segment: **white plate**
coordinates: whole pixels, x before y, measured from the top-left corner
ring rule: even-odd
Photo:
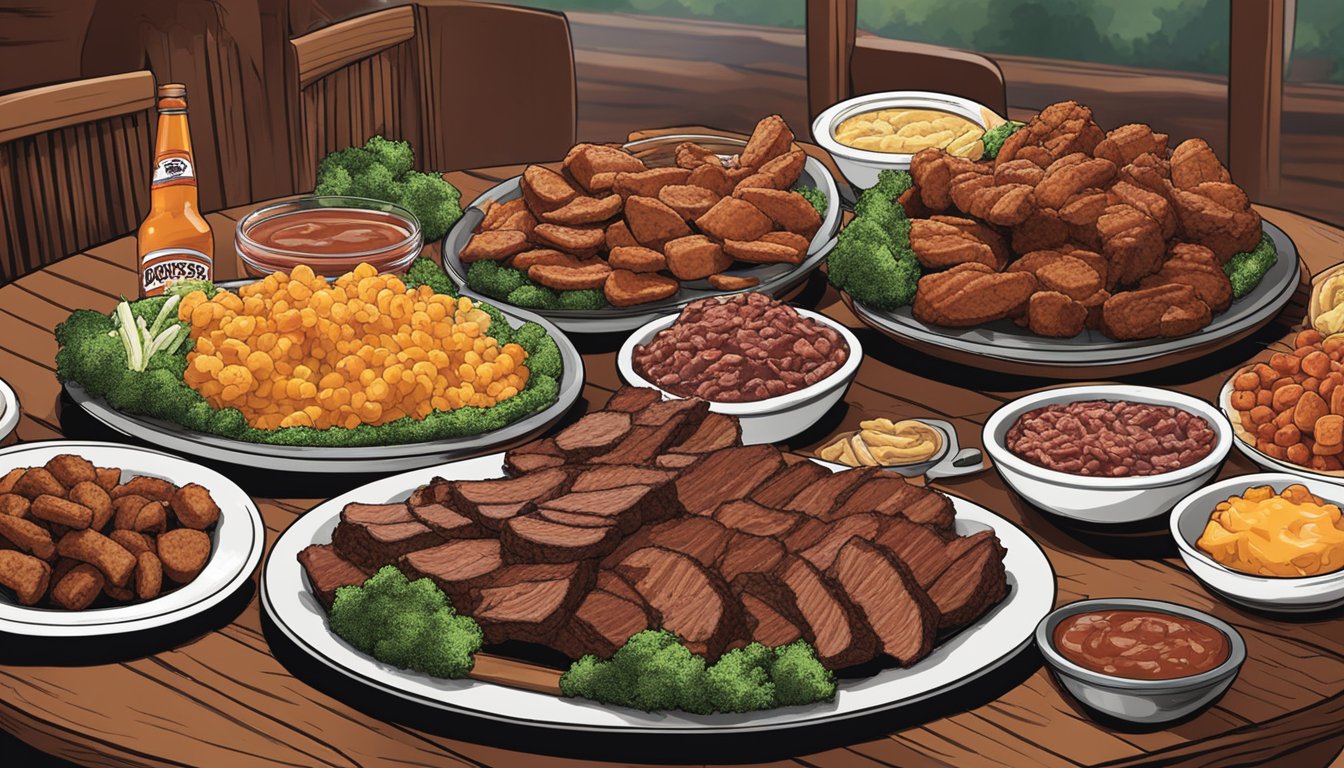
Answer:
[[[122,468],[122,481],[138,475],[158,477],[179,485],[195,482],[206,488],[222,510],[219,521],[210,533],[212,541],[211,557],[200,575],[191,582],[155,599],[124,606],[73,611],[19,605],[9,590],[0,589],[0,630],[14,634],[44,637],[90,637],[123,634],[166,626],[212,608],[229,596],[247,580],[263,555],[265,527],[254,503],[238,486],[218,473],[188,461],[153,450],[93,441],[46,441],[18,445],[0,451],[0,475],[17,467],[40,467],[55,456],[68,453],[84,457],[97,466]]]
[[[4,440],[14,430],[22,416],[21,407],[17,395],[14,391],[4,380],[0,378],[0,440]]]
[[[1037,623],[1052,610],[1056,591],[1053,571],[1043,551],[1022,529],[984,508],[953,495],[959,534],[992,528],[1008,551],[1004,561],[1010,590],[1006,599],[973,625],[937,647],[930,656],[909,669],[888,669],[864,680],[842,681],[835,701],[755,713],[700,716],[677,712],[651,713],[527,691],[473,680],[445,680],[388,666],[352,648],[328,629],[326,613],[311,592],[297,555],[307,545],[328,543],[342,508],[349,502],[381,503],[406,499],[412,490],[438,476],[453,479],[484,479],[502,476],[502,453],[435,468],[424,468],[377,481],[318,506],[292,524],[273,545],[262,575],[262,604],[278,628],[305,653],[342,676],[422,706],[511,724],[581,732],[672,735],[742,733],[820,724],[903,708],[967,685],[1006,663],[1031,642]]]
[[[1328,472],[1318,471],[1270,456],[1262,452],[1248,442],[1243,435],[1239,412],[1230,406],[1230,396],[1233,390],[1232,382],[1236,375],[1243,370],[1244,366],[1235,370],[1219,393],[1218,405],[1233,427],[1233,445],[1244,455],[1260,467],[1272,472],[1286,472],[1303,478],[1319,480],[1339,485],[1344,483],[1344,472]]]

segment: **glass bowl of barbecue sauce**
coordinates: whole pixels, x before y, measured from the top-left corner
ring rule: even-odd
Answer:
[[[368,263],[381,273],[402,273],[422,250],[423,240],[420,224],[411,212],[395,204],[364,198],[336,196],[306,196],[268,205],[250,213],[240,221],[236,231],[236,248],[241,259],[250,271],[263,275],[278,271],[289,271],[303,263],[320,275],[333,278],[349,272],[361,263]]]
[[[1091,710],[1113,718],[1141,724],[1165,723],[1191,715],[1215,701],[1232,683],[1245,659],[1245,645],[1237,631],[1221,620],[1197,610],[1166,602],[1134,599],[1097,599],[1072,603],[1052,612],[1037,626],[1036,641],[1047,664],[1061,686]]]

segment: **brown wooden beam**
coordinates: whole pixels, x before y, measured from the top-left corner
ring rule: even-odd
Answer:
[[[1228,103],[1229,169],[1235,182],[1242,186],[1253,200],[1266,200],[1278,190],[1280,175],[1280,136],[1285,55],[1284,48],[1285,0],[1237,0],[1231,7]]]
[[[0,143],[106,118],[138,112],[154,106],[154,77],[148,70],[68,82],[0,95]]]
[[[829,106],[848,97],[850,93],[850,62],[855,42],[857,0],[807,0],[806,38],[807,42],[807,77],[809,116],[813,118]]]

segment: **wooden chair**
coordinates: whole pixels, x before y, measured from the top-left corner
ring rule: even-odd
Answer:
[[[0,286],[77,251],[135,231],[148,205],[153,148],[155,80],[148,70],[70,82],[0,95]]]
[[[576,103],[573,55],[568,25],[563,15],[515,7],[448,0],[432,0],[348,19],[290,41],[289,79],[295,111],[290,122],[296,189],[312,189],[319,160],[331,151],[362,143],[375,134],[412,142],[420,170],[442,170],[558,159],[574,143]]]

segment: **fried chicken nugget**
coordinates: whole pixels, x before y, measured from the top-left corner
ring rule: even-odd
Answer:
[[[703,235],[691,235],[669,241],[664,248],[668,271],[681,280],[697,280],[722,272],[732,265],[733,258],[724,252],[724,247]]]
[[[722,168],[722,161],[717,154],[707,148],[693,142],[682,142],[675,147],[674,152],[676,165],[684,169],[693,170],[704,165],[710,165]]]
[[[0,494],[8,494],[12,492],[14,487],[18,480],[26,471],[24,468],[15,468],[6,473],[3,477],[0,477]]]
[[[647,170],[643,162],[624,150],[604,145],[587,144],[576,147],[564,161],[563,166],[581,186],[591,193],[611,189],[614,184],[615,176],[620,173],[635,173]]]
[[[542,265],[552,265],[576,267],[583,265],[582,261],[574,255],[553,249],[539,248],[522,252],[513,257],[509,263],[510,267],[526,272],[533,266]]]
[[[150,551],[156,551],[154,538],[144,533],[140,532],[118,529],[108,533],[108,537],[138,557],[141,552]]]
[[[1001,319],[1015,317],[1025,311],[1031,295],[1036,292],[1038,284],[1034,276],[1026,272],[995,272],[992,267],[976,262],[957,264],[947,271],[928,274],[919,280],[913,310],[914,316],[922,322],[934,325],[954,327],[970,327]]]
[[[95,469],[95,482],[106,491],[110,492],[114,488],[121,483],[121,470],[116,468],[105,468],[99,467]]]
[[[1227,309],[1232,299],[1232,286],[1229,278],[1219,264],[1214,253],[1204,246],[1179,242],[1171,247],[1168,259],[1155,274],[1145,277],[1140,283],[1141,288],[1145,288],[1172,283],[1182,283],[1192,287],[1201,300],[1216,314]]]
[[[588,255],[595,251],[605,243],[605,230],[598,227],[585,227],[581,228],[552,224],[541,224],[534,229],[534,236],[541,243],[568,252],[581,255]]]
[[[502,261],[528,248],[528,235],[522,231],[502,229],[475,233],[459,253],[459,259],[465,263],[487,260],[492,261]]]
[[[739,158],[739,165],[748,167],[759,168],[768,162],[788,152],[795,136],[782,117],[776,114],[761,119],[757,124]]]
[[[608,257],[608,262],[612,269],[623,269],[638,273],[657,272],[667,268],[667,259],[663,253],[641,246],[620,246],[610,250]]]
[[[192,529],[182,528],[165,533],[157,538],[157,555],[162,564],[164,573],[173,581],[179,583],[187,583],[196,577],[204,567],[210,556],[211,544],[209,536],[203,532]]]
[[[60,497],[44,494],[33,500],[30,512],[32,517],[74,529],[88,528],[94,519],[92,510],[82,505]]]
[[[82,481],[73,486],[67,494],[69,500],[89,508],[92,512],[93,516],[90,526],[96,530],[102,530],[113,516],[114,510],[113,501],[107,491],[95,483],[88,481]]]
[[[90,606],[103,590],[105,583],[105,577],[96,567],[87,563],[80,563],[71,568],[57,580],[51,591],[51,599],[56,605],[68,610],[82,610]]]
[[[1129,340],[1159,337],[1175,337],[1187,335],[1201,329],[1211,321],[1212,313],[1190,285],[1174,283],[1118,293],[1106,300],[1102,308],[1101,329],[1108,337],[1119,340]]]
[[[1111,197],[1140,211],[1159,223],[1162,238],[1166,240],[1171,238],[1176,232],[1179,223],[1175,212],[1166,197],[1152,191],[1124,181],[1117,181],[1108,191]]]
[[[160,595],[162,589],[163,569],[162,563],[155,552],[145,551],[137,553],[137,564],[135,576],[135,588],[136,596],[143,600],[152,599]]]
[[[557,290],[574,290],[593,289],[602,287],[612,270],[607,264],[599,260],[595,260],[581,267],[574,267],[554,265],[536,265],[529,269],[527,274],[530,279],[544,286]]]
[[[733,276],[725,274],[718,274],[709,276],[708,281],[712,287],[720,290],[733,291],[745,290],[754,287],[760,283],[759,278],[743,276]]]
[[[777,189],[789,189],[797,182],[805,165],[806,159],[806,153],[799,148],[782,154],[757,168],[756,173],[763,174],[771,178],[772,182],[771,187]]]
[[[1154,154],[1165,157],[1169,137],[1167,134],[1155,133],[1150,126],[1143,124],[1127,124],[1111,130],[1104,139],[1097,144],[1093,151],[1093,156],[1110,160],[1120,168],[1127,165],[1143,154]]]
[[[150,501],[134,509],[125,507],[125,511],[119,510],[116,515],[114,524],[116,528],[144,533],[160,533],[167,529],[168,505],[160,501]]]
[[[150,500],[168,502],[176,489],[173,485],[164,479],[144,475],[140,475],[113,489],[110,494],[114,500],[124,495],[138,495],[143,496]]]
[[[0,584],[13,590],[22,605],[34,605],[46,594],[52,571],[51,566],[41,559],[13,550],[0,550]]]
[[[635,173],[617,173],[611,190],[623,200],[633,195],[648,197],[657,197],[660,190],[669,185],[690,183],[689,179],[694,174],[689,169],[678,167],[661,167]],[[719,167],[721,173],[723,168]]]
[[[0,493],[0,514],[17,517],[23,517],[27,516],[31,504],[30,500],[16,493]]]
[[[617,269],[612,271],[604,285],[604,294],[608,302],[614,306],[621,307],[632,306],[656,301],[673,296],[678,292],[680,285],[678,280],[656,273],[637,273],[622,269]]]
[[[28,469],[18,478],[11,491],[32,501],[41,495],[62,496],[65,492],[65,488],[47,469],[39,467]]]
[[[730,257],[749,263],[785,263],[796,264],[801,262],[801,256],[798,251],[790,246],[762,240],[745,241],[729,240],[725,241],[724,249]]]
[[[709,211],[696,219],[695,223],[702,232],[720,241],[734,240],[743,241],[757,240],[763,235],[773,229],[773,221],[753,205],[739,198],[727,197],[721,200]]]
[[[605,234],[605,244],[608,249],[627,246],[637,246],[639,244],[630,231],[626,220],[618,220],[607,227]]]
[[[132,586],[127,586],[119,587],[109,582],[105,582],[103,588],[103,592],[115,601],[124,603],[129,602],[135,599],[135,592]]]
[[[621,211],[623,200],[621,196],[614,193],[601,198],[579,196],[560,208],[542,214],[541,218],[546,222],[567,225],[578,225],[598,223],[611,218]]]
[[[1020,253],[1027,253],[1032,251],[1053,249],[1068,241],[1070,234],[1069,225],[1063,221],[1055,210],[1046,208],[1037,208],[1026,220],[1012,228],[1011,244],[1014,251]]]
[[[767,232],[759,239],[765,242],[788,247],[796,252],[796,259],[800,262],[806,255],[811,246],[811,240],[797,233],[784,231]]]
[[[722,196],[717,194],[706,188],[693,185],[667,185],[658,194],[658,199],[678,213],[685,220],[689,221],[699,217],[712,208]]]
[[[948,222],[929,219],[916,219],[911,222],[909,237],[911,249],[921,265],[927,269],[941,269],[965,263],[980,263],[997,270],[1004,267],[991,245],[980,240],[976,235]]]
[[[106,536],[96,531],[86,529],[69,531],[61,537],[57,544],[57,551],[59,555],[95,565],[114,586],[125,587],[133,572],[136,564],[136,558],[122,546]]]
[[[734,183],[730,178],[728,173],[721,165],[713,164],[703,164],[691,171],[684,182],[677,182],[701,187],[716,193],[720,198],[732,194],[734,187]]]
[[[1026,316],[1028,328],[1036,335],[1049,337],[1070,338],[1079,334],[1084,328],[1088,312],[1087,308],[1067,295],[1056,291],[1038,291],[1030,297]]]
[[[215,524],[220,516],[220,509],[208,490],[197,483],[189,483],[177,489],[170,500],[170,506],[179,523],[185,527],[202,530]]]
[[[748,188],[734,192],[736,196],[750,203],[764,213],[777,225],[785,230],[810,237],[821,227],[821,219],[815,208],[801,194],[791,191],[768,189]]]
[[[526,202],[521,198],[505,202],[493,201],[486,210],[485,215],[477,228],[477,232],[497,230],[503,228],[503,224],[515,214],[527,211]]]
[[[88,481],[92,483],[96,478],[95,468],[92,463],[82,457],[69,454],[62,454],[54,457],[46,463],[45,467],[64,487],[69,488],[80,482]]]
[[[523,198],[528,208],[536,215],[559,208],[568,203],[578,195],[578,191],[560,174],[544,166],[530,165],[523,172],[520,184]]]
[[[1177,189],[1189,190],[1201,183],[1210,181],[1219,182],[1231,182],[1230,175],[1206,141],[1197,137],[1182,142],[1173,150],[1170,160],[1170,180]]]
[[[27,519],[0,514],[0,537],[14,545],[20,551],[31,554],[44,560],[49,560],[55,555],[55,543],[47,529]]]
[[[1059,209],[1076,193],[1089,188],[1104,188],[1116,176],[1117,168],[1110,160],[1099,158],[1090,158],[1080,152],[1068,155],[1052,163],[1046,170],[1043,178],[1034,186],[1035,199],[1040,206]]]
[[[754,172],[735,182],[733,188],[733,192],[751,188],[778,189],[775,182],[775,178],[769,174],[764,173]]]
[[[629,230],[639,244],[659,248],[668,241],[691,234],[691,230],[679,213],[658,199],[640,196],[632,196],[627,199],[625,215]]]

